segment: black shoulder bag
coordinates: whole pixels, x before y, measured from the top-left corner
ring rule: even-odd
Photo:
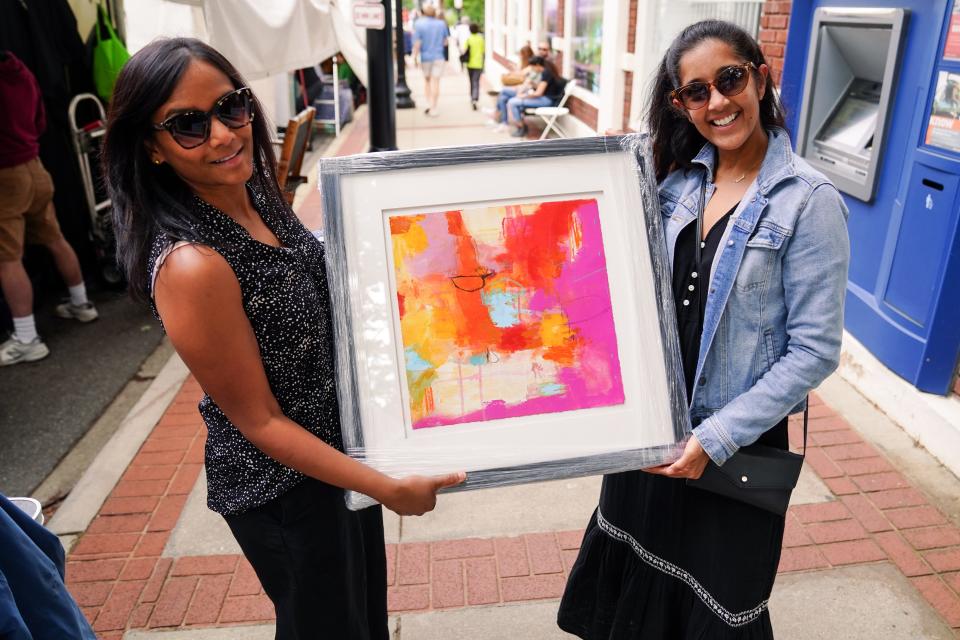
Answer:
[[[797,483],[804,459],[807,440],[808,411],[805,407],[803,418],[804,449],[802,454],[760,444],[753,444],[740,448],[721,467],[710,461],[699,479],[686,479],[688,485],[743,502],[784,517],[787,510],[791,494]],[[701,185],[701,195],[696,228],[695,259],[699,268],[701,258],[700,249],[705,201],[706,181]],[[702,308],[702,285],[698,290],[698,309]]]

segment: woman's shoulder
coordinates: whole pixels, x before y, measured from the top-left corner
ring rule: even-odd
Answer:
[[[214,249],[204,244],[181,241],[177,241],[168,245],[158,256],[154,266],[151,291],[155,291],[158,286],[170,287],[176,291],[185,293],[198,288],[217,287],[228,285],[237,280],[232,268],[223,256]]]
[[[771,148],[761,170],[760,183],[760,191],[771,191],[776,187],[784,188],[794,191],[802,191],[811,192],[818,187],[825,184],[832,186],[831,181],[821,172],[808,163],[805,159],[794,151],[788,132],[781,128],[775,127],[769,130]]]
[[[839,190],[824,174],[812,166],[804,159],[791,151],[791,170],[766,193],[765,197],[768,203],[763,212],[762,219],[776,224],[783,229],[795,230],[800,217],[832,220],[830,224],[838,228],[845,226],[848,215],[848,208]]]
[[[799,213],[803,210],[812,199],[822,202],[829,201],[837,204],[842,210],[847,211],[839,191],[828,177],[810,164],[804,158],[790,150],[790,171],[777,183],[769,191],[768,199],[779,204],[788,204]]]

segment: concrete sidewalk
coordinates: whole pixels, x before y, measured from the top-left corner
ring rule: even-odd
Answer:
[[[960,637],[960,482],[837,375],[828,380],[813,399],[807,464],[788,516],[784,551],[770,609],[779,639],[943,639]],[[195,407],[202,392],[175,358],[139,406],[50,524],[69,547],[67,583],[101,638],[139,640],[272,639],[272,607],[221,519],[205,509],[202,467],[205,430]],[[600,489],[598,477],[441,496],[436,511],[421,518],[386,516],[389,603],[392,635],[397,640],[530,638],[570,638],[554,625],[558,600]],[[484,114],[470,110],[465,73],[443,78],[439,118],[427,118],[421,109],[398,112],[398,144],[402,149],[515,140],[484,127]],[[361,153],[367,146],[363,111],[330,153]],[[317,226],[319,199],[310,191],[298,198],[298,211],[309,226]],[[422,81],[414,69],[407,75],[416,100],[422,104]],[[799,424],[792,423],[791,439],[799,441]]]

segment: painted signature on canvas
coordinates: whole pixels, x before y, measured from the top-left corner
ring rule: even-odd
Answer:
[[[594,198],[490,207],[390,217],[390,225],[411,423],[415,429],[623,404],[624,397],[598,207]]]

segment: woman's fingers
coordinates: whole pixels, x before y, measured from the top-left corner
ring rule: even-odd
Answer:
[[[438,491],[442,489],[458,485],[466,480],[466,473],[462,472],[458,472],[445,475],[437,476],[434,477],[434,483],[435,491]]]

